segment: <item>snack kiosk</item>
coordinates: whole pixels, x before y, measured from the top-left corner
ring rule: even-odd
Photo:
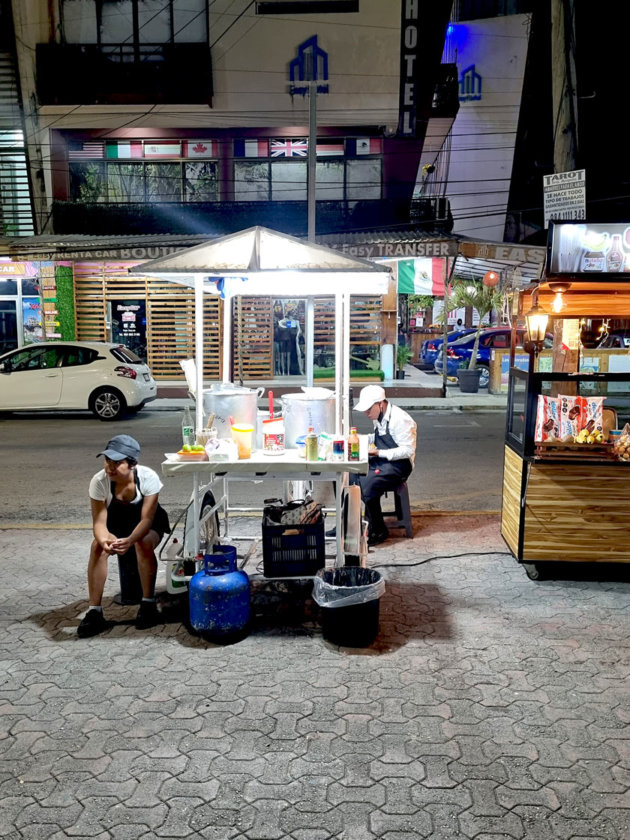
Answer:
[[[582,223],[551,223],[547,259],[540,283],[518,296],[519,323],[527,322],[531,353],[528,371],[510,367],[504,462],[501,533],[512,554],[534,581],[551,572],[551,563],[566,562],[607,563],[630,563],[630,433],[625,423],[630,423],[630,356],[627,348],[605,352],[584,350],[578,339],[580,319],[630,319],[630,224],[598,224]],[[539,355],[549,319],[562,320],[563,335],[574,335],[574,345],[544,356]]]

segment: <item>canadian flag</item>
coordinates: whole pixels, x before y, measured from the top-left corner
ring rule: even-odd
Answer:
[[[192,140],[183,142],[183,156],[188,159],[193,158],[211,158],[216,156],[213,140]]]

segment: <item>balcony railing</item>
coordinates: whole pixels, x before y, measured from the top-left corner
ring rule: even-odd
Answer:
[[[112,104],[211,104],[213,91],[210,49],[207,44],[152,44],[68,45],[52,43],[37,44],[37,91],[40,102],[45,105]]]

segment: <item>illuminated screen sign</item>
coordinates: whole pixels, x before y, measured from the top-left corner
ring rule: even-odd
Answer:
[[[583,275],[590,280],[600,278],[609,280],[611,275],[624,275],[630,281],[630,223],[551,223],[549,233],[547,271],[547,275]]]

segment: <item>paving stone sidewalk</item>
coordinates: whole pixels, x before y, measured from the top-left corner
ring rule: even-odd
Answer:
[[[118,588],[114,562],[106,589],[106,614],[119,623],[103,636],[79,641],[75,628],[85,606],[85,569],[89,531],[0,530],[0,834],[6,840],[201,838],[216,840],[372,840],[527,838],[531,840],[626,840],[630,835],[630,613],[626,569],[608,570],[602,583],[583,574],[534,584],[504,551],[494,517],[416,517],[416,538],[391,540],[370,554],[370,562],[386,576],[378,641],[368,649],[336,648],[325,641],[306,585],[256,584],[255,621],[248,638],[229,646],[212,645],[188,633],[175,608],[164,607],[165,623],[149,631],[134,630],[135,609],[109,603]]]

